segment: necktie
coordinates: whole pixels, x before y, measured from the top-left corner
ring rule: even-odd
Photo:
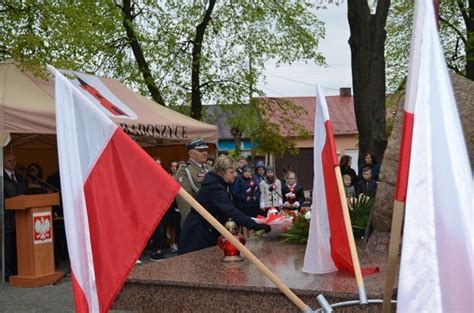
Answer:
[[[11,176],[11,180],[16,184],[17,182],[14,172],[13,174],[12,172]]]

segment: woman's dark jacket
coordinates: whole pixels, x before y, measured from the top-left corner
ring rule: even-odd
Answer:
[[[237,224],[252,229],[258,225],[256,222],[236,208],[233,204],[228,190],[230,186],[224,181],[222,177],[213,172],[209,172],[203,180],[201,187],[196,196],[196,200],[213,216],[222,224],[226,222],[228,218],[232,218]],[[199,250],[216,245],[220,234],[196,211],[192,209],[185,221],[181,231],[178,254],[184,254],[190,252]]]

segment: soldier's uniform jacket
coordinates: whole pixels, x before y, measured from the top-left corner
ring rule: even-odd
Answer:
[[[176,181],[189,193],[195,198],[197,191],[201,188],[201,184],[205,176],[210,170],[209,166],[206,163],[201,166],[191,159],[189,159],[187,164],[180,166],[175,176]],[[181,216],[181,225],[182,227],[187,216],[190,211],[191,207],[182,197],[178,196],[176,197],[178,206]]]

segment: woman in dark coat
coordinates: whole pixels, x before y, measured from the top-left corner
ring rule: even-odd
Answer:
[[[348,175],[351,177],[351,185],[355,187],[356,186],[358,181],[358,177],[354,169],[351,168],[352,161],[352,157],[348,155],[342,155],[340,159],[340,164],[339,162],[341,172],[341,176]]]
[[[365,167],[369,167],[371,170],[372,175],[372,179],[377,182],[379,179],[380,166],[377,161],[376,157],[374,153],[369,151],[370,152],[367,152],[364,158],[364,162],[363,164],[359,164],[359,180],[362,180],[362,172]]]
[[[201,187],[196,196],[196,200],[213,216],[222,224],[226,222],[228,218],[232,218],[238,225],[242,225],[249,229],[271,231],[271,226],[264,224],[259,224],[236,208],[232,202],[228,190],[235,179],[235,165],[229,158],[222,156],[217,159],[212,171],[207,174],[202,183]],[[181,233],[178,254],[183,254],[199,250],[216,245],[220,234],[196,211],[193,208],[185,220]]]

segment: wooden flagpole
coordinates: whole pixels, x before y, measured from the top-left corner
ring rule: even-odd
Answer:
[[[385,281],[383,304],[382,308],[384,313],[390,313],[391,309],[391,300],[393,292],[393,287],[396,273],[396,269],[401,238],[401,233],[405,206],[405,202],[394,199],[394,204],[389,249],[389,254],[387,264],[387,269]],[[406,121],[404,121],[401,143],[400,158],[401,159],[400,164],[405,163],[405,167],[399,164],[399,175],[404,168],[406,172],[404,176],[408,180],[408,170],[410,159],[410,157],[402,154],[404,148],[411,152],[411,130],[408,134],[408,140],[405,140],[405,133]],[[433,0],[433,4],[436,26],[439,33],[439,0]],[[404,183],[405,190],[403,191],[404,195],[401,199],[405,199],[407,182]],[[401,183],[397,180],[397,186]]]
[[[247,248],[239,241],[219,222],[200,204],[187,192],[181,187],[178,194],[221,234],[228,240],[250,261],[257,266],[257,268],[279,288],[302,312],[313,312],[310,307],[303,302],[299,297],[290,290],[280,278],[273,273]]]
[[[345,194],[340,168],[337,164],[334,169],[336,177],[342,207],[345,226],[353,265],[358,289],[359,297],[360,304],[368,304],[366,293],[359,260],[352,230],[352,228],[347,201]]]
[[[391,309],[391,300],[393,292],[393,286],[395,278],[397,261],[398,261],[398,255],[400,243],[401,235],[402,224],[403,220],[404,208],[405,203],[394,199],[394,206],[392,219],[391,234],[389,248],[389,253],[387,265],[387,269],[384,289],[383,306],[383,313],[390,313]]]

